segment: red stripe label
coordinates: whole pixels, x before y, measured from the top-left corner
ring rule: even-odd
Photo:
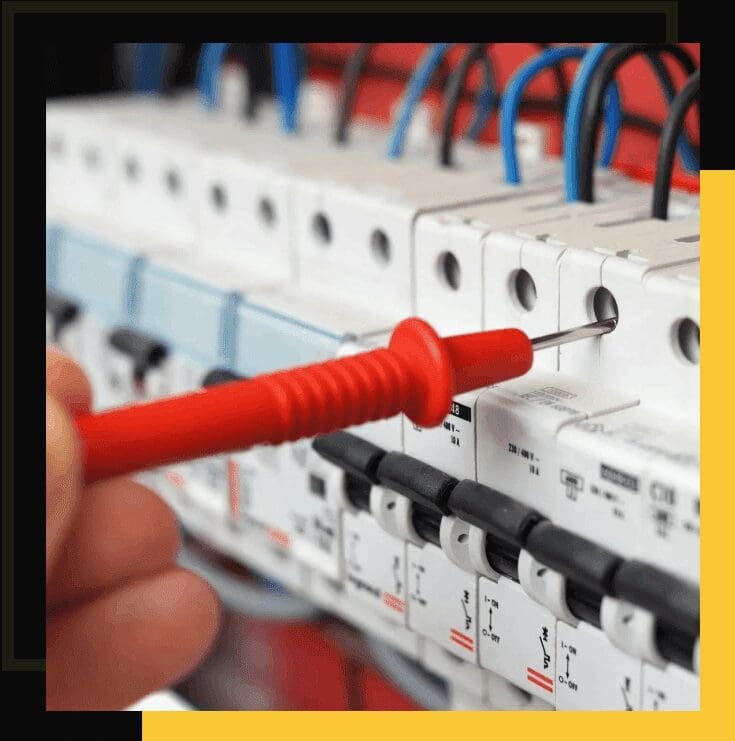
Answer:
[[[457,644],[468,650],[473,651],[474,647],[474,640],[469,636],[465,634],[460,632],[453,628],[450,628],[450,639]]]
[[[279,545],[285,548],[289,547],[290,543],[290,536],[286,533],[276,528],[271,528],[267,530],[268,536],[275,542]]]
[[[166,476],[170,483],[179,488],[183,488],[185,482],[183,476],[177,472],[173,471],[167,471]]]
[[[553,682],[552,678],[542,674],[530,667],[527,667],[527,680],[532,683],[540,687],[548,692],[553,692]]]
[[[229,458],[228,463],[229,502],[230,506],[230,512],[233,519],[237,519],[239,515],[240,502],[239,489],[239,466],[235,460]]]
[[[383,593],[383,601],[385,605],[394,610],[401,613],[405,612],[405,602],[394,595],[390,593]]]

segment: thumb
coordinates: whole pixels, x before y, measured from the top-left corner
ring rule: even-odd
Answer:
[[[82,484],[81,477],[81,449],[76,427],[71,417],[63,405],[51,394],[46,392],[46,576],[48,581],[58,558],[62,543],[72,521],[80,496]]]

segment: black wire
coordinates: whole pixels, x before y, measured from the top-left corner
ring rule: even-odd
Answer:
[[[342,81],[342,91],[339,102],[337,122],[334,137],[335,142],[339,144],[347,143],[347,132],[358,81],[361,75],[369,54],[373,47],[372,43],[363,43],[347,61],[344,66]]]
[[[687,113],[692,104],[699,98],[700,90],[700,73],[698,69],[687,81],[681,90],[671,102],[670,111],[662,130],[657,159],[656,172],[653,190],[652,207],[651,214],[653,218],[666,220],[668,216],[668,209],[673,167],[678,140],[684,128],[684,121]]]
[[[623,125],[645,133],[658,136],[661,132],[662,126],[659,122],[639,114],[623,111]],[[383,64],[379,65],[372,65],[367,61],[363,70],[364,74],[387,80],[406,82],[405,69]],[[556,111],[563,110],[558,99],[545,97],[529,96],[523,98],[520,105],[520,111]],[[313,64],[320,66],[325,69],[338,72],[344,70],[344,64],[341,57],[320,52],[316,53],[310,50],[310,58]],[[463,91],[461,97],[462,101],[472,101],[473,97],[471,93]],[[440,89],[440,85],[432,81],[427,88],[433,90]]]
[[[666,52],[682,65],[688,77],[696,71],[696,66],[691,56],[679,45],[666,43],[648,44],[624,44],[617,47],[606,56],[592,75],[586,96],[580,130],[579,141],[579,200],[590,203],[594,201],[594,177],[595,147],[602,120],[604,99],[608,86],[613,79],[616,71],[626,61],[637,54],[658,55]],[[653,63],[654,72],[664,90],[673,89],[673,82],[665,66]]]
[[[447,81],[445,97],[445,104],[440,137],[439,161],[442,166],[447,167],[452,166],[452,151],[454,123],[460,99],[470,70],[475,63],[481,63],[484,77],[484,87],[492,90],[495,97],[494,107],[499,97],[494,67],[488,53],[486,44],[472,44]],[[479,94],[483,92],[481,86]]]
[[[365,69],[369,54],[375,45],[374,43],[362,43],[343,66],[342,90],[338,106],[338,113],[334,136],[334,141],[338,144],[346,144],[348,137],[348,131],[358,82]],[[443,78],[438,85],[442,87],[448,73],[446,60],[442,59],[438,66],[437,71]],[[405,80],[405,74],[402,70],[399,79]]]

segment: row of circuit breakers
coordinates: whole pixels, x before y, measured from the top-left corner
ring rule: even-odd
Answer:
[[[615,333],[538,353],[532,371],[519,379],[457,397],[441,427],[424,430],[400,417],[281,447],[267,446],[142,474],[172,505],[187,532],[397,648],[466,694],[466,706],[538,709],[697,709],[699,699],[699,198],[675,194],[668,222],[649,218],[650,188],[611,171],[598,171],[595,204],[564,202],[561,163],[527,147],[522,186],[505,185],[498,148],[458,142],[456,168],[439,168],[427,153],[432,133],[416,119],[405,156],[394,162],[383,157],[387,129],[359,120],[345,147],[328,141],[335,102],[331,90],[307,84],[298,135],[280,133],[276,110],[264,107],[254,123],[202,108],[194,98],[125,96],[50,102],[47,106],[47,338],[78,359],[91,378],[98,410],[380,346],[402,317],[421,315],[443,335],[512,326],[536,336],[618,314]]]

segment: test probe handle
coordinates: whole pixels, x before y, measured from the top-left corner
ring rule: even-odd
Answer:
[[[454,395],[526,374],[533,362],[533,344],[526,334],[517,329],[505,329],[441,338],[425,321],[410,317],[396,326],[388,347],[333,360],[215,386],[183,395],[75,418],[84,451],[84,479],[88,482],[200,457],[246,449],[259,444],[278,444],[404,413],[415,423],[427,427],[439,424],[448,411]]]

